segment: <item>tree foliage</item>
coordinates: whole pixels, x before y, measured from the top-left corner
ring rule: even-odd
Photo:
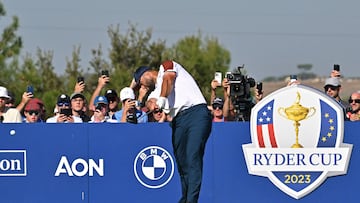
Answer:
[[[121,32],[120,26],[109,26],[108,30],[108,34],[110,41],[110,46],[107,56],[104,52],[101,43],[98,47],[91,50],[92,57],[86,70],[80,65],[81,60],[80,56],[81,46],[74,46],[73,51],[70,57],[66,59],[66,67],[65,72],[61,75],[56,75],[53,63],[53,51],[42,50],[39,48],[34,56],[27,52],[21,63],[19,60],[19,54],[22,46],[21,37],[15,35],[19,25],[19,21],[17,17],[13,17],[13,21],[8,27],[4,28],[0,44],[0,85],[6,87],[16,94],[16,103],[19,103],[27,85],[32,85],[35,90],[35,97],[42,99],[45,104],[48,116],[51,116],[55,105],[57,96],[63,93],[70,95],[73,91],[78,76],[84,76],[86,84],[85,95],[89,99],[97,84],[98,78],[102,70],[108,70],[110,74],[110,82],[105,89],[113,89],[118,92],[124,87],[129,86],[132,79],[133,73],[139,66],[146,65],[154,69],[158,69],[162,61],[171,59],[176,61],[184,66],[193,76],[199,85],[208,100],[210,97],[210,83],[213,78],[216,71],[220,71],[224,73],[228,70],[230,59],[230,55],[229,51],[222,47],[219,42],[215,37],[203,37],[200,32],[196,35],[184,37],[174,44],[169,49],[166,45],[165,40],[152,40],[152,28],[141,31],[137,29],[137,25],[129,23],[125,32]],[[0,17],[4,16],[6,12],[0,1]]]
[[[21,37],[17,36],[16,32],[19,26],[19,20],[17,16],[13,16],[12,19],[12,23],[3,29],[3,31],[0,40],[0,70],[3,70],[6,60],[6,59],[14,57],[18,55],[22,46],[22,42]],[[0,3],[0,18],[4,17],[6,15],[6,11],[1,1]]]
[[[217,71],[224,73],[229,69],[230,59],[230,52],[221,46],[216,38],[208,37],[203,38],[201,33],[196,34],[198,35],[189,36],[182,39],[177,42],[169,51],[165,56],[170,59],[173,59],[183,65],[187,70],[194,78],[197,82],[203,93],[208,100],[210,99],[210,92],[211,88],[210,83],[214,77],[214,73]],[[224,95],[220,94],[218,96],[222,97]]]

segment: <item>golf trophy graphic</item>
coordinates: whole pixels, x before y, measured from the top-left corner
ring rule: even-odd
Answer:
[[[300,121],[307,119],[315,114],[316,110],[314,107],[307,108],[302,106],[300,103],[300,99],[301,97],[299,92],[297,92],[297,95],[295,103],[289,107],[285,108],[281,106],[278,110],[279,114],[289,120],[294,121],[295,130],[296,138],[295,143],[290,147],[293,148],[303,148],[303,147],[299,142],[298,135],[299,137],[299,131]]]

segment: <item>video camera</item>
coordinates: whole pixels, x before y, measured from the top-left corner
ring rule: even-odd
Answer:
[[[230,94],[231,100],[233,104],[236,115],[236,116],[235,120],[238,121],[243,120],[241,121],[246,121],[250,120],[250,116],[251,108],[255,105],[252,101],[251,93],[250,88],[254,87],[256,83],[254,79],[245,75],[243,75],[241,71],[244,67],[244,65],[238,67],[238,72],[234,73],[233,72],[229,72],[225,75],[230,85]]]

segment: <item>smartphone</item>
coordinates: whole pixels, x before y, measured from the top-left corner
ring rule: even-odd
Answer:
[[[290,82],[293,82],[297,80],[297,75],[290,75]]]
[[[108,70],[102,70],[101,75],[105,75],[105,76],[109,77],[109,73]]]
[[[34,95],[34,90],[32,85],[28,85],[27,87],[27,91],[25,92],[30,93]]]
[[[258,82],[256,85],[256,89],[257,88],[259,94],[261,94],[263,89],[263,85],[262,82]]]
[[[67,109],[64,108],[60,109],[60,114],[64,114],[66,116],[72,116],[72,109]]]
[[[77,78],[77,82],[79,82],[77,83],[84,82],[84,77],[80,76]]]
[[[139,101],[134,99],[135,100],[130,100],[133,101],[134,101],[135,107],[140,107],[140,102]]]
[[[333,69],[333,70],[338,71],[340,71],[340,65],[338,64],[334,64]]]
[[[215,72],[214,77],[215,80],[218,81],[219,85],[217,86],[221,86],[222,82],[222,73],[220,72]]]

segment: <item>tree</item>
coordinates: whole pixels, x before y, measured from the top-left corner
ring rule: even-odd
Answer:
[[[21,37],[17,36],[16,32],[19,26],[19,20],[17,16],[13,16],[12,18],[12,22],[9,26],[5,27],[1,36],[0,41],[0,71],[1,73],[0,78],[0,82],[3,83],[11,83],[15,80],[14,75],[14,71],[8,68],[6,65],[7,60],[10,59],[17,60],[17,56],[18,56],[22,47],[22,42]],[[6,12],[2,2],[0,2],[0,18],[5,16]],[[16,60],[13,64],[17,64]]]
[[[230,53],[228,50],[221,46],[217,38],[211,37],[205,37],[204,39],[199,31],[198,35],[190,36],[180,40],[165,54],[164,58],[169,59],[173,59],[183,65],[187,70],[194,78],[197,82],[203,93],[209,102],[210,96],[210,83],[214,77],[214,73],[217,71],[224,73],[229,69],[230,59]],[[222,91],[218,96],[223,97]]]
[[[67,81],[62,85],[64,85],[67,91],[65,92],[69,95],[73,93],[75,83],[77,82],[77,77],[83,75],[83,71],[80,65],[80,60],[81,62],[80,55],[80,46],[74,46],[71,59],[66,58],[66,65],[65,74],[63,78],[64,81]]]
[[[129,23],[129,28],[124,36],[122,33],[121,35],[119,26],[113,27],[109,27],[108,33],[110,38],[111,44],[110,52],[109,56],[111,63],[111,67],[109,67],[110,72],[111,76],[111,86],[119,90],[124,87],[129,85],[132,79],[133,72],[140,66],[146,65],[150,67],[158,67],[161,63],[162,57],[162,53],[166,51],[165,41],[160,40],[152,42],[151,38],[152,36],[152,30],[148,29],[144,31],[138,31],[135,25]]]
[[[311,70],[312,68],[312,64],[299,64],[298,66],[297,64],[297,68],[301,71],[299,72],[304,72],[302,71],[306,72]]]

